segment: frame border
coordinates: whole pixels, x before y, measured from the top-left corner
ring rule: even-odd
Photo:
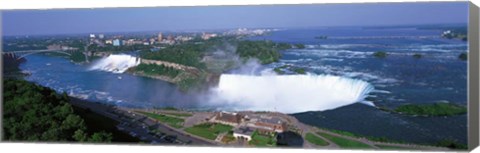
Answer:
[[[480,69],[479,56],[479,26],[480,22],[479,9],[474,3],[470,2],[469,8],[468,41],[468,77],[468,105],[467,103],[468,111],[468,122],[467,126],[468,130],[468,148],[470,151],[476,148],[479,144],[479,116],[480,118],[479,111],[480,106],[479,103],[480,96],[479,87],[480,86],[479,79],[479,73]]]

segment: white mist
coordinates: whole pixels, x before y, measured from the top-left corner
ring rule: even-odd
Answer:
[[[329,75],[275,75],[261,76],[243,75],[223,74],[221,76],[218,88],[214,92],[214,97],[209,104],[213,105],[231,107],[236,110],[269,111],[276,111],[286,113],[292,113],[310,111],[320,111],[332,109],[363,101],[374,88],[367,82],[361,80]]]

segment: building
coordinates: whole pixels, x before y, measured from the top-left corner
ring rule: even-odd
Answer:
[[[163,39],[163,37],[162,33],[159,33],[158,36],[158,42],[161,43]]]
[[[242,116],[236,113],[223,112],[219,112],[214,115],[214,116],[210,121],[215,123],[219,123],[228,125],[235,126],[239,125],[242,121]]]
[[[167,38],[168,41],[174,41],[174,36],[172,35],[168,35]]]
[[[150,45],[156,44],[155,43],[155,39],[154,38],[150,38],[149,41]]]
[[[48,45],[47,48],[49,50],[62,50],[62,45],[54,44],[50,45]]]
[[[244,139],[248,141],[252,140],[252,136],[254,132],[254,129],[249,127],[244,126],[240,126],[242,127],[239,127],[233,130],[233,136],[237,139]]]
[[[209,39],[217,36],[217,34],[213,34],[203,33],[202,34],[201,38],[205,40],[208,40]]]
[[[99,34],[98,37],[100,39],[104,39],[104,34]]]
[[[229,125],[234,126],[233,135],[236,139],[250,141],[254,133],[265,135],[270,135],[284,132],[288,130],[287,119],[280,116],[275,116],[275,114],[260,114],[249,112],[241,112],[237,113],[229,112],[216,112],[213,117],[209,121],[209,122]]]
[[[90,39],[95,39],[95,34],[91,34],[89,35]]]
[[[105,44],[111,44],[109,45],[113,44],[113,40],[109,39],[110,40],[105,40]]]
[[[259,132],[264,133],[281,133],[285,131],[287,127],[284,121],[281,119],[277,117],[267,116],[262,115],[260,116],[255,116],[251,118],[250,117],[250,121],[247,125],[250,127],[257,129]]]
[[[113,46],[121,46],[122,44],[120,40],[119,39],[115,39],[114,41],[113,39]]]
[[[68,50],[76,50],[77,48],[66,46],[61,46],[61,50],[65,50],[63,51]]]

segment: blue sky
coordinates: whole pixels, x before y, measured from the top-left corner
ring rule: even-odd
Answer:
[[[358,4],[326,4],[304,5],[274,5],[252,6],[219,6],[197,7],[167,7],[145,8],[115,8],[93,9],[68,9],[46,10],[11,10],[2,12],[2,31],[4,35],[29,35],[83,33],[98,32],[123,32],[146,31],[173,31],[207,29],[219,29],[244,27],[249,28],[263,27],[284,28],[333,26],[367,26],[390,25],[434,24],[453,23],[467,23],[468,17],[468,2],[436,2],[434,3],[380,3]]]

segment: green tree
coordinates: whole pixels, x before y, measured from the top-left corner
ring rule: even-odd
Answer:
[[[54,90],[47,88],[22,80],[5,79],[4,82],[3,124],[4,130],[3,135],[4,140],[11,141],[72,141],[85,140],[82,136],[87,134],[83,133],[87,128],[82,118],[74,113],[72,106],[68,103],[69,99],[65,94],[57,94]],[[109,140],[108,134],[101,134],[101,139],[97,138],[93,140]]]
[[[82,142],[86,141],[88,137],[87,136],[87,135],[83,130],[79,129],[76,131],[75,132],[73,136],[72,136],[74,140],[81,142]]]
[[[96,132],[98,133],[94,133],[88,140],[90,142],[111,142],[112,138],[112,134],[111,133],[101,132]]]

